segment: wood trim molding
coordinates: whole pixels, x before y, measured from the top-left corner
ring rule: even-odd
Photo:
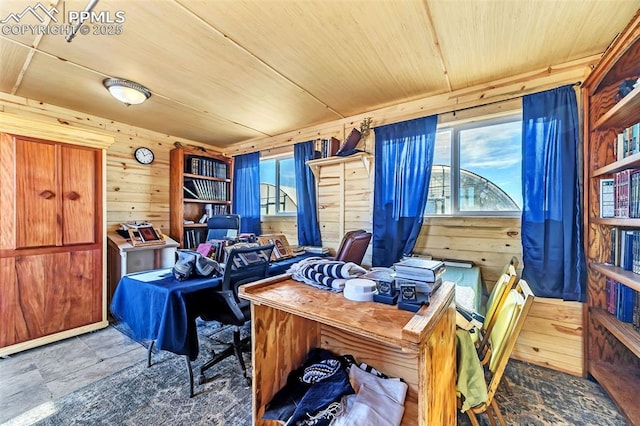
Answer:
[[[17,135],[67,143],[77,145],[101,149],[108,149],[115,141],[114,136],[102,133],[90,131],[64,125],[45,122],[29,119],[0,111],[0,132],[4,132]]]
[[[371,128],[426,116],[453,112],[517,98],[563,85],[584,80],[599,60],[601,55],[593,55],[588,57],[483,84],[405,102],[353,116],[269,137],[258,138],[234,144],[224,149],[226,155],[230,156],[289,145],[302,141],[330,135],[343,138],[344,130],[359,126],[360,122],[366,117],[372,117]]]

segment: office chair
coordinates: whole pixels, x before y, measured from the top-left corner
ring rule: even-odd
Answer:
[[[235,355],[238,360],[247,383],[250,384],[250,378],[248,377],[242,353],[244,351],[250,351],[250,336],[240,339],[240,327],[251,319],[250,302],[238,298],[238,287],[243,284],[259,280],[267,277],[270,260],[274,245],[267,245],[263,246],[234,248],[230,252],[226,263],[221,286],[214,293],[215,300],[214,305],[208,308],[200,317],[206,321],[217,321],[223,324],[233,326],[233,342],[223,351],[213,355],[200,369],[199,384],[205,383],[204,371],[231,355]]]
[[[222,240],[229,235],[229,230],[235,239],[240,229],[240,215],[234,214],[229,214],[227,215],[213,215],[207,222],[208,230],[206,240],[211,240],[213,239]]]
[[[359,230],[349,231],[344,236],[335,257],[335,260],[347,262],[352,262],[360,265],[363,259],[372,236],[370,232],[361,229]]]

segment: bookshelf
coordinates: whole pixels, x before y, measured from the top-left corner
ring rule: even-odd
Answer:
[[[205,242],[207,230],[206,221],[201,222],[206,213],[217,214],[229,214],[231,210],[231,180],[233,163],[231,158],[199,148],[177,147],[170,152],[170,236],[179,243],[181,248],[195,249],[200,242]]]
[[[640,77],[640,10],[605,53],[582,87],[584,111],[584,161],[585,183],[584,202],[585,248],[588,266],[587,288],[586,361],[588,371],[608,393],[631,424],[640,425],[640,407],[637,403],[637,396],[640,392],[640,332],[630,323],[623,322],[607,311],[606,279],[609,278],[636,292],[640,291],[640,275],[611,264],[612,242],[612,227],[629,230],[640,229],[640,218],[627,218],[623,217],[599,218],[599,183],[601,178],[613,178],[618,173],[640,167],[640,153],[632,154],[620,159],[616,153],[618,149],[618,135],[626,128],[640,122],[640,86],[616,102],[616,95],[621,82]]]

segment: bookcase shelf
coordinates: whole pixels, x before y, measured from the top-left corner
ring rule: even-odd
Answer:
[[[217,181],[230,183],[231,179],[227,178],[223,178],[206,176],[188,173],[185,173],[182,175],[186,178],[192,178],[204,180]]]
[[[598,119],[594,125],[594,130],[599,130],[617,127],[626,127],[638,122],[638,111],[640,111],[640,86],[638,86],[628,94],[599,119]]]
[[[622,130],[640,121],[640,87],[634,89],[616,104],[615,97],[622,82],[639,77],[637,65],[640,60],[640,10],[625,29],[610,46],[583,85],[585,180],[590,184],[585,184],[583,212],[591,212],[585,223],[584,240],[589,242],[586,248],[586,258],[588,262],[586,344],[585,348],[588,370],[618,406],[630,424],[640,425],[640,405],[637,400],[640,393],[640,334],[631,324],[622,322],[604,309],[607,305],[606,276],[637,292],[640,291],[640,275],[613,265],[601,263],[610,251],[612,242],[607,227],[640,228],[640,218],[595,218],[599,209],[600,186],[592,179],[640,167],[640,154],[633,154],[616,162],[617,134]]]
[[[640,394],[640,369],[636,368],[627,368],[614,365],[614,364],[602,361],[593,361],[589,363],[589,371],[602,387],[605,388],[612,399],[626,417],[630,420],[630,424],[637,425],[640,418],[640,404],[638,404],[637,399]]]
[[[634,168],[640,168],[640,153],[637,153],[624,158],[624,159],[614,162],[598,169],[592,172],[591,176],[596,177],[608,174],[619,172],[627,169]]]
[[[170,152],[170,236],[179,243],[180,247],[195,249],[199,242],[204,242],[206,238],[207,227],[206,223],[199,223],[205,212],[206,205],[212,205],[213,214],[230,214],[233,169],[233,163],[231,158],[202,149],[183,147],[177,147]],[[203,194],[208,197],[222,195],[225,199],[212,199],[192,198]],[[196,222],[192,224],[184,224],[185,220]]]
[[[223,204],[230,205],[230,201],[222,200],[210,200],[200,199],[184,198],[184,202],[187,203],[191,203],[212,204]]]
[[[606,218],[592,217],[589,222],[602,225],[616,226],[632,228],[636,227],[640,227],[640,218],[620,218],[616,217],[612,218]]]
[[[632,324],[621,322],[614,316],[601,308],[596,308],[592,307],[590,312],[592,318],[608,330],[622,343],[637,356],[640,357],[640,333],[634,329]]]
[[[608,264],[600,263],[591,263],[591,268],[601,273],[606,276],[611,278],[635,290],[636,291],[640,291],[640,275],[623,269],[619,267]]]

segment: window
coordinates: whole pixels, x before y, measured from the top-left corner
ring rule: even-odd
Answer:
[[[522,141],[521,132],[522,124],[521,114],[497,119],[490,119],[461,124],[445,124],[438,127],[428,198],[425,215],[512,215],[520,213],[522,204],[521,173],[522,153],[521,145]]]
[[[285,157],[265,159],[260,161],[260,175],[261,183],[260,187],[261,193],[260,197],[261,215],[272,215],[297,212],[295,177],[294,160],[292,156]]]

